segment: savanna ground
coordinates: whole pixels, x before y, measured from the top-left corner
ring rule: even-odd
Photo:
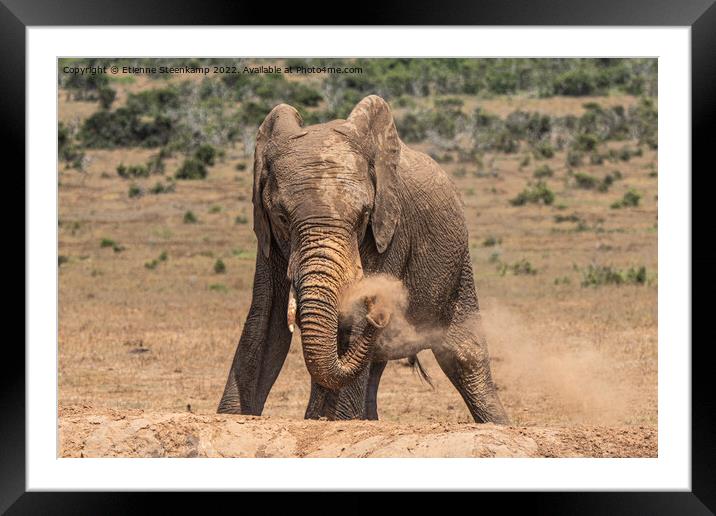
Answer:
[[[92,94],[77,95],[78,87],[61,83],[58,98],[59,120],[74,143],[59,165],[59,456],[657,456],[657,149],[627,131],[622,138],[599,137],[596,145],[573,136],[549,141],[553,152],[535,151],[545,140],[478,146],[482,133],[475,131],[469,144],[460,139],[474,129],[462,127],[449,134],[417,134],[409,144],[436,157],[460,190],[470,235],[471,256],[492,359],[493,376],[513,425],[507,428],[473,424],[465,404],[427,351],[419,357],[435,383],[431,389],[402,361],[389,362],[378,393],[379,422],[302,421],[311,388],[297,334],[261,417],[214,415],[251,299],[256,240],[252,230],[252,133],[258,124],[247,119],[234,136],[210,141],[216,154],[205,160],[205,179],[179,180],[172,177],[204,142],[172,146],[172,135],[157,145],[105,145],[87,137],[86,121],[100,111],[117,112],[135,95],[161,88],[188,88],[211,79],[187,74],[161,79],[126,74],[109,82],[116,96],[105,109]],[[507,93],[385,96],[392,104],[401,134],[416,129],[406,117],[428,105],[437,112],[482,113],[503,121],[516,111],[581,121],[588,112],[622,106],[626,112],[643,104],[644,92],[629,93],[615,88],[583,95],[537,94],[516,89]],[[161,151],[161,169],[129,178],[118,175],[118,166],[145,166]],[[247,103],[216,94],[228,111]],[[306,106],[309,114],[325,108],[329,101],[324,98]],[[314,85],[312,76],[290,75],[286,81]],[[258,123],[269,112],[258,109]]]

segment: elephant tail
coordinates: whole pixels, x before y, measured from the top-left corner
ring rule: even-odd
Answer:
[[[421,381],[425,381],[433,390],[434,388],[432,379],[428,373],[424,368],[419,360],[418,355],[411,355],[408,359],[408,363],[420,377]]]

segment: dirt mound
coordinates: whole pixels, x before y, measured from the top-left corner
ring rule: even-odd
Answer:
[[[283,418],[150,412],[139,410],[96,410],[86,407],[68,407],[60,410],[60,457],[394,457],[657,457],[657,432],[655,426],[610,427],[582,426],[566,428],[506,427],[490,425],[446,423],[407,424],[367,421],[350,421],[342,422],[291,420]]]

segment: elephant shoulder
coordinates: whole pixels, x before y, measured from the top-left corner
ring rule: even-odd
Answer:
[[[425,153],[411,148],[403,144],[401,151],[401,156],[399,168],[399,172],[406,188],[432,192],[440,197],[452,198],[456,192],[455,186],[448,175],[437,162]]]

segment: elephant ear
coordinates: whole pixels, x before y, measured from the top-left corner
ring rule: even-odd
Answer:
[[[295,108],[286,104],[280,104],[273,108],[259,127],[257,135],[254,156],[254,176],[252,200],[254,209],[254,231],[257,237],[259,246],[264,256],[268,258],[271,246],[271,233],[268,216],[263,205],[263,190],[268,174],[268,165],[266,157],[267,147],[272,144],[277,144],[288,139],[297,137],[307,134],[301,130],[303,122],[301,116]]]
[[[400,206],[398,200],[399,180],[397,170],[400,157],[400,142],[390,108],[386,101],[375,95],[370,95],[361,100],[352,111],[346,121],[334,130],[349,137],[361,150],[375,174],[375,197],[373,211],[371,215],[371,223],[376,243],[377,250],[381,253],[385,251],[390,243],[400,219]]]

